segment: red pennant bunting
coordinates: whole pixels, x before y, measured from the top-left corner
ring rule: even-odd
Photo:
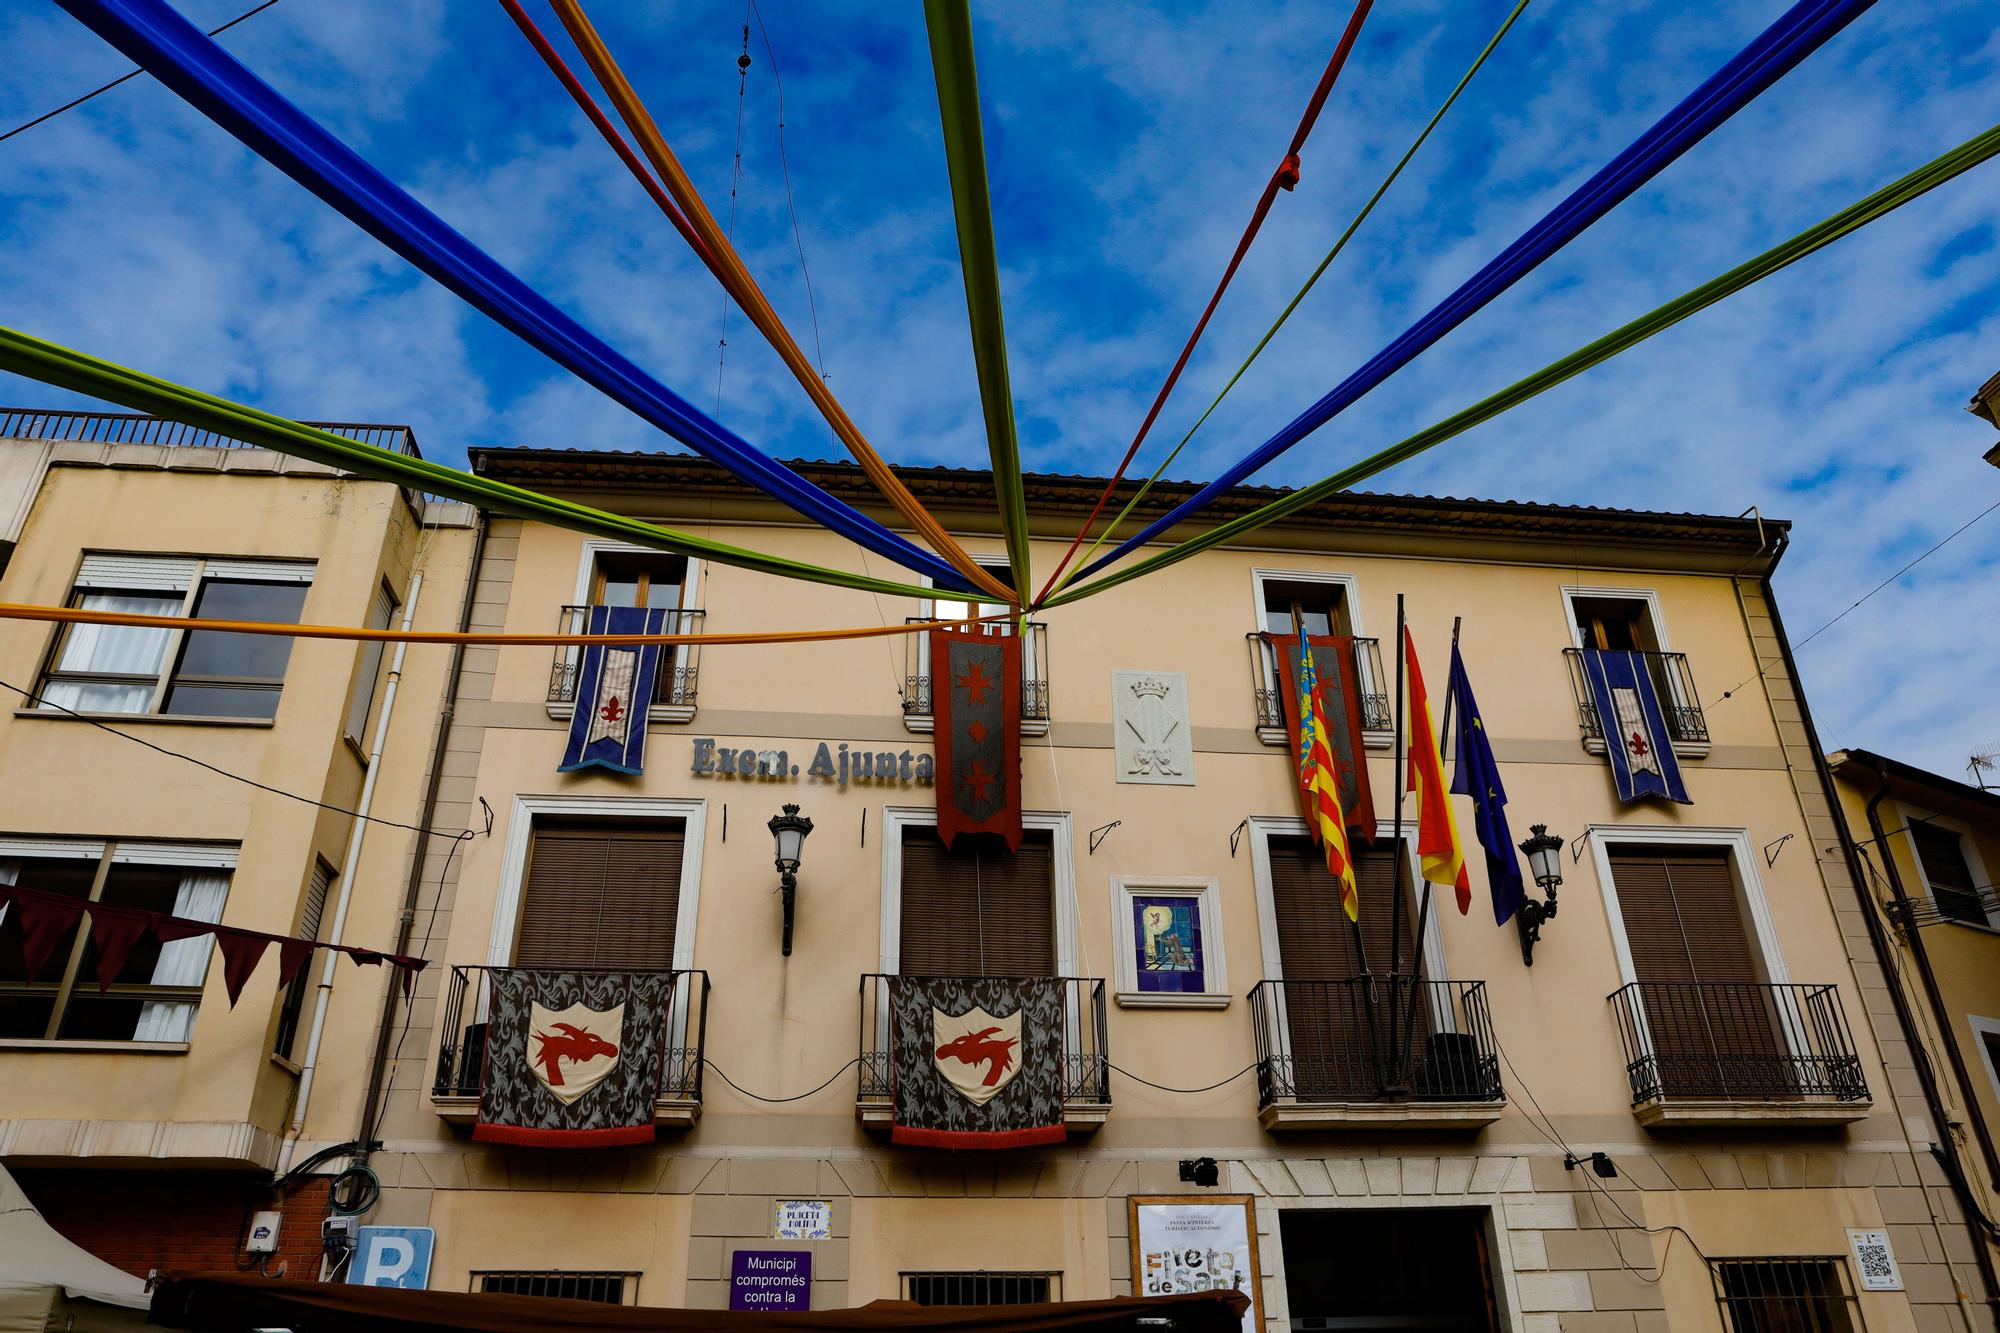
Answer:
[[[58,944],[79,922],[85,906],[82,900],[59,895],[37,893],[32,896],[17,892],[9,895],[20,918],[21,944],[27,981],[35,981]]]
[[[218,927],[214,930],[217,945],[224,957],[224,980],[232,1008],[237,1001],[244,986],[272,940],[271,936],[225,927]]]
[[[100,994],[104,993],[122,970],[131,950],[152,926],[154,914],[143,910],[109,907],[93,903],[89,909],[91,937],[97,953],[96,970]]]
[[[343,947],[343,949],[357,965],[379,966],[384,960],[384,955],[379,952],[358,947]]]
[[[164,944],[212,933],[218,928],[214,924],[160,914],[152,922],[152,932]]]
[[[278,986],[281,991],[289,986],[294,976],[310,959],[316,946],[314,941],[296,938],[285,938],[280,941]]]

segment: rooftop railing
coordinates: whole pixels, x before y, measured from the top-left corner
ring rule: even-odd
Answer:
[[[69,411],[46,411],[17,408],[0,408],[0,439],[71,441],[239,449],[262,447],[226,435],[143,414]],[[422,457],[413,434],[405,425],[314,421],[300,423],[366,444],[415,457]]]

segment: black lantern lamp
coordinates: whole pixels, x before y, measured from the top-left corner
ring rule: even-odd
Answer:
[[[791,955],[798,871],[800,867],[803,842],[813,829],[811,818],[800,816],[798,804],[785,804],[780,815],[774,817],[767,823],[775,842],[776,867],[780,875],[780,891],[782,895],[783,925],[781,952],[786,958]]]
[[[1534,946],[1539,942],[1541,926],[1558,915],[1557,890],[1562,882],[1561,853],[1566,841],[1561,836],[1548,834],[1546,824],[1531,825],[1531,837],[1518,846],[1527,857],[1534,881],[1547,894],[1545,903],[1525,898],[1515,917],[1520,936],[1524,965],[1532,966]]]

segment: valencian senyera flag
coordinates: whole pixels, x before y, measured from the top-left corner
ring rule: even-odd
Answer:
[[[1691,805],[1673,749],[1655,684],[1644,655],[1635,652],[1586,650],[1581,653],[1582,668],[1597,712],[1619,799],[1628,803],[1652,796]]]
[[[1061,1074],[1065,1027],[1063,981],[1055,978],[933,978],[897,976],[890,983],[893,1143],[959,1149],[997,1149],[1063,1142],[1065,1135]]]
[[[1022,837],[1020,739],[1021,705],[1021,640],[1013,635],[940,628],[929,633],[936,767],[937,835],[949,847],[962,834],[997,834],[1015,851]]]
[[[1321,845],[1328,868],[1337,885],[1343,909],[1351,921],[1358,921],[1359,895],[1333,756],[1329,746],[1327,720],[1320,705],[1316,657],[1308,643],[1301,653],[1298,671],[1298,763],[1299,781],[1308,827],[1315,841]]]
[[[662,651],[662,645],[620,646],[589,644],[581,650],[575,690],[575,707],[568,743],[558,771],[569,772],[596,765],[629,775],[642,773],[648,716]],[[661,634],[670,613],[664,608],[590,606],[584,632],[590,634]]]
[[[675,977],[671,972],[583,973],[534,969],[488,968],[488,1014],[476,1140],[523,1146],[592,1148],[652,1142],[663,1070],[664,1041],[673,1000]]]
[[[1447,707],[1455,722],[1455,757],[1451,791],[1472,797],[1475,837],[1483,849],[1496,924],[1506,924],[1525,901],[1524,881],[1505,813],[1507,798],[1484,720],[1472,691],[1458,644],[1454,641]]]
[[[1433,884],[1454,888],[1460,915],[1470,912],[1470,887],[1448,789],[1443,774],[1443,763],[1414,644],[1406,626],[1402,639],[1406,660],[1407,790],[1417,796],[1417,848],[1422,878]]]
[[[1331,755],[1338,797],[1350,838],[1364,845],[1374,838],[1377,826],[1367,769],[1363,730],[1362,691],[1352,636],[1308,636],[1313,655],[1323,736]],[[1277,672],[1276,686],[1294,759],[1301,753],[1301,647],[1298,635],[1263,635],[1272,650]],[[1310,825],[1314,820],[1309,807],[1305,816]]]

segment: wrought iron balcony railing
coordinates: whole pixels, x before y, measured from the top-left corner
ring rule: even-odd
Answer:
[[[481,1091],[489,1007],[488,973],[495,969],[486,966],[454,965],[442,1002],[438,1027],[440,1035],[439,1058],[431,1095],[437,1098],[477,1097]],[[706,1021],[710,983],[706,970],[683,970],[675,972],[675,992],[662,1033],[662,1075],[658,1097],[662,1101],[701,1102]],[[593,972],[599,969],[558,969],[570,972]]]
[[[700,647],[695,644],[665,646],[661,649],[652,702],[654,708],[683,708],[691,711],[696,704]],[[549,705],[574,704],[583,649],[575,645],[555,649],[547,697]],[[668,610],[663,633],[701,633],[706,611],[700,609]],[[561,608],[557,632],[567,634],[586,633],[589,606],[567,605]]]
[[[1394,725],[1389,678],[1384,675],[1378,639],[1355,638],[1352,667],[1361,690],[1359,696],[1363,731],[1392,732]],[[1275,649],[1259,632],[1247,634],[1257,725],[1260,731],[1286,728],[1286,710]]]
[[[1021,689],[1023,721],[1047,723],[1050,715],[1046,624],[1029,620],[1023,628]],[[930,718],[933,712],[933,695],[928,632],[903,634],[904,666],[902,710],[906,718]],[[1003,622],[990,622],[972,627],[986,634],[1013,635],[1017,626]],[[924,623],[927,617],[906,617],[906,624]]]
[[[1644,651],[1637,654],[1642,659],[1651,678],[1671,740],[1678,744],[1708,744],[1709,732],[1685,653]],[[1564,649],[1584,740],[1602,742],[1604,738],[1603,726],[1583,670],[1583,649]]]
[[[0,407],[0,439],[101,442],[237,449],[262,447],[207,430],[144,414],[37,410]],[[308,426],[413,457],[421,457],[413,433],[403,425],[305,421]]]
[[[1681,1100],[1716,1102],[1866,1102],[1870,1094],[1835,985],[1699,982],[1634,982],[1608,996],[1616,1016],[1634,1105]]]
[[[1483,981],[1439,981],[1401,974],[1319,981],[1266,979],[1249,993],[1256,1044],[1260,1108],[1300,1103],[1406,1102],[1498,1102],[1504,1100],[1494,1034]]]
[[[1108,1107],[1110,1098],[1105,982],[1100,978],[1062,978],[1065,1007],[1064,1047],[1059,1064],[1065,1106]],[[860,979],[858,1104],[877,1103],[886,1110],[891,1100],[893,1054],[889,1020],[891,975],[866,973]]]

